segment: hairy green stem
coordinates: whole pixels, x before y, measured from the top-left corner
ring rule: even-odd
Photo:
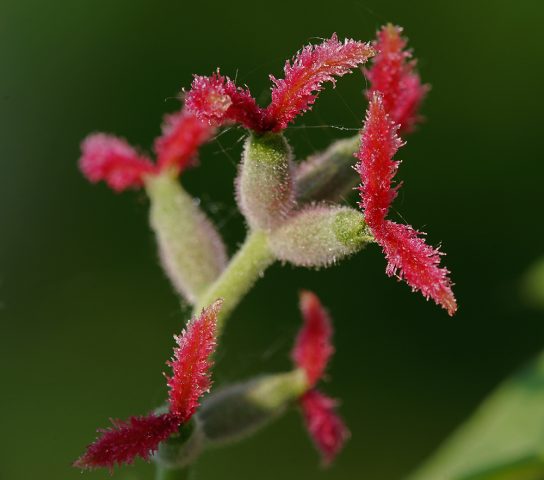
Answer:
[[[218,334],[220,334],[226,319],[259,277],[263,274],[264,270],[274,262],[275,258],[269,249],[267,233],[257,230],[249,233],[244,243],[217,280],[211,285],[199,299],[193,313],[198,315],[202,309],[221,297],[224,302],[221,311],[218,316],[217,323]]]

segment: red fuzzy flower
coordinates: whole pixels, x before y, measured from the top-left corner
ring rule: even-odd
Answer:
[[[402,132],[410,132],[421,118],[418,113],[419,108],[422,101],[429,89],[429,85],[422,85],[420,78],[415,69],[416,61],[411,59],[412,55],[410,51],[405,50],[407,40],[401,36],[403,28],[389,24],[383,27],[377,34],[377,40],[373,45],[379,53],[373,58],[372,67],[364,72],[371,84],[370,88],[366,93],[370,100],[375,92],[382,92],[383,100],[386,111],[394,122],[399,125]]]
[[[210,357],[216,346],[216,318],[223,302],[219,300],[202,312],[200,316],[191,320],[186,329],[181,335],[175,337],[178,346],[174,352],[174,358],[167,363],[173,370],[173,376],[168,378],[170,411],[179,416],[182,422],[187,421],[194,413],[199,404],[199,398],[210,389],[211,383],[209,372],[213,364]]]
[[[169,412],[161,415],[150,414],[146,416],[132,417],[127,421],[113,420],[113,428],[99,430],[101,436],[95,442],[88,446],[86,452],[74,463],[75,467],[91,469],[92,468],[106,467],[111,469],[116,465],[131,463],[137,456],[147,460],[157,449],[159,444],[178,431],[179,427],[190,419],[197,407],[199,398],[209,389],[211,384],[209,374],[212,364],[209,358],[215,347],[216,318],[222,304],[222,300],[218,300],[209,307],[203,310],[200,316],[190,321],[182,335],[175,338],[178,344],[172,361],[166,363],[173,368],[173,377],[168,379],[169,392]]]
[[[420,237],[421,233],[406,225],[400,225],[385,219],[398,187],[390,186],[400,163],[391,159],[402,144],[396,133],[398,128],[386,113],[382,95],[377,92],[371,97],[364,126],[361,132],[361,145],[357,157],[359,161],[356,167],[362,181],[360,188],[361,196],[360,205],[364,211],[366,221],[377,243],[381,245],[388,261],[386,272],[390,277],[394,275],[404,280],[415,290],[419,290],[427,298],[431,298],[453,315],[458,307],[451,288],[448,269],[439,267],[441,252],[425,244],[424,240]]]
[[[157,165],[160,170],[167,168],[174,168],[180,171],[184,170],[195,158],[199,147],[211,138],[215,130],[194,116],[190,114],[185,110],[166,116],[162,128],[162,135],[156,139],[154,147],[157,157]]]
[[[185,101],[187,108],[212,125],[218,126],[231,122],[238,123],[249,129],[259,132],[272,131],[277,132],[283,130],[300,114],[310,109],[322,88],[323,83],[330,82],[335,83],[335,79],[348,73],[357,66],[367,61],[373,53],[372,47],[368,44],[351,40],[340,42],[335,34],[318,46],[310,45],[303,48],[291,62],[287,61],[284,68],[285,79],[270,77],[274,84],[271,104],[265,109],[259,107],[248,89],[239,88],[227,77],[222,77],[218,71],[209,77],[195,76],[191,90],[186,93]]]
[[[331,38],[326,40],[320,45],[307,45],[293,58],[292,63],[287,60],[284,67],[285,79],[277,79],[273,76],[270,77],[274,84],[272,91],[272,101],[266,111],[273,131],[281,131],[300,114],[309,110],[315,101],[325,82],[336,83],[336,77],[342,77],[358,65],[367,61],[374,53],[373,49],[368,44],[347,39],[340,43],[335,33]]]
[[[291,356],[296,366],[305,372],[308,383],[308,391],[298,400],[301,408],[309,434],[321,454],[324,464],[329,465],[342,448],[349,435],[348,429],[335,411],[336,401],[319,392],[315,386],[323,376],[328,362],[334,351],[331,341],[333,331],[330,317],[314,293],[307,291],[302,291],[300,297],[300,306],[304,322],[295,342]]]
[[[103,180],[114,190],[119,192],[129,188],[134,188],[142,186],[144,176],[155,172],[155,168],[148,158],[142,156],[124,140],[110,135],[98,133],[88,136],[81,145],[82,153],[80,160],[80,167],[85,176],[93,183]]]
[[[213,136],[213,129],[184,109],[177,113],[167,116],[163,128],[163,133],[155,142],[155,150],[158,156],[156,166],[146,157],[141,155],[124,140],[113,136],[101,133],[89,135],[81,144],[82,154],[79,164],[84,175],[92,182],[104,181],[114,190],[119,192],[131,188],[138,188],[143,185],[145,176],[150,175],[155,175],[166,169],[174,168],[179,172],[187,167],[196,156],[198,148]]]
[[[310,387],[314,386],[322,376],[326,368],[328,362],[334,351],[331,341],[332,333],[332,325],[328,314],[321,304],[318,298],[314,293],[307,291],[302,291],[300,297],[300,307],[304,320],[304,325],[297,337],[292,353],[292,357],[294,362],[297,366],[305,371]]]
[[[335,400],[314,389],[309,391],[301,397],[299,402],[301,406],[306,426],[317,448],[321,453],[325,465],[330,464],[341,450],[345,442],[349,438],[350,433],[342,419],[337,414],[335,410],[337,403]]]

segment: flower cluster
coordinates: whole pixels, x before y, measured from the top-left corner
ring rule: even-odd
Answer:
[[[272,77],[271,103],[261,108],[247,87],[240,87],[218,70],[210,76],[195,76],[190,90],[185,91],[182,111],[165,117],[161,135],[154,143],[155,163],[118,137],[95,133],[82,142],[81,170],[91,182],[105,181],[114,191],[144,187],[150,201],[150,223],[157,240],[160,261],[177,292],[193,307],[193,318],[176,341],[174,357],[167,363],[173,374],[167,378],[169,408],[123,421],[115,420],[74,464],[85,469],[130,463],[137,457],[155,460],[160,469],[181,470],[191,463],[206,445],[217,445],[249,435],[295,403],[301,409],[306,426],[325,464],[331,464],[349,436],[349,431],[336,412],[337,402],[317,389],[334,351],[331,339],[333,331],[330,317],[315,294],[304,290],[299,299],[304,322],[291,353],[294,369],[286,373],[266,375],[241,383],[229,385],[201,400],[211,386],[210,372],[215,345],[228,316],[273,261],[314,268],[328,267],[374,243],[380,244],[387,261],[386,274],[399,278],[453,315],[457,308],[448,269],[440,266],[441,252],[425,243],[421,232],[387,218],[400,185],[393,185],[400,162],[393,159],[404,142],[398,135],[411,132],[420,120],[419,107],[429,87],[421,83],[401,28],[389,24],[378,31],[376,41],[370,44],[349,39],[341,41],[335,35],[318,45],[304,46],[292,59],[285,62],[283,79]],[[236,202],[246,222],[248,235],[240,250],[229,260],[221,235],[195,199],[185,191],[176,176],[195,162],[200,146],[211,139],[218,127],[238,123],[248,130],[236,183]],[[283,131],[301,114],[312,108],[325,83],[332,83],[370,60],[371,64],[362,70],[369,81],[367,113],[359,135],[338,141],[305,162],[297,163]],[[339,203],[359,182],[360,210]]]

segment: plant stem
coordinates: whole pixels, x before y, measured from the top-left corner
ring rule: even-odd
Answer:
[[[220,334],[228,316],[263,273],[266,268],[274,262],[275,258],[269,249],[267,233],[259,230],[255,230],[250,232],[242,246],[219,277],[200,298],[194,310],[194,314],[199,314],[201,310],[220,297],[224,300],[223,306],[217,320],[218,335]]]
[[[191,474],[190,468],[175,469],[171,469],[163,466],[157,465],[156,468],[156,480],[188,480],[190,477],[190,472]]]

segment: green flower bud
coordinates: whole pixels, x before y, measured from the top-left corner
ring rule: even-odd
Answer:
[[[279,228],[270,234],[269,243],[271,249],[278,259],[298,266],[313,267],[326,267],[349,255],[361,250],[367,243],[373,241],[364,221],[363,215],[357,210],[347,207],[319,205],[313,205],[302,210],[288,220]]]
[[[237,183],[237,198],[239,207],[251,228],[269,231],[275,228],[282,223],[292,210],[295,204],[292,176],[292,155],[290,147],[282,134],[267,133],[263,135],[252,134],[247,138]]]
[[[193,305],[209,285],[214,282],[225,267],[227,260],[226,249],[219,234],[213,225],[191,196],[184,191],[176,178],[166,172],[156,176],[148,176],[145,186],[151,202],[150,223],[156,235],[161,263],[167,275],[180,295]]]
[[[298,166],[294,173],[297,196],[297,200],[301,203],[326,200],[333,202],[337,202],[350,193],[360,180],[353,167],[355,163],[354,155],[357,151],[359,146],[359,138],[357,136],[340,140],[335,142],[325,151],[312,156]]]
[[[238,440],[247,436],[269,423],[282,414],[288,406],[302,395],[308,388],[306,376],[302,370],[295,370],[288,373],[267,375],[242,383],[232,385],[217,391],[205,399],[197,414],[202,423],[207,441],[213,444],[218,444]]]

